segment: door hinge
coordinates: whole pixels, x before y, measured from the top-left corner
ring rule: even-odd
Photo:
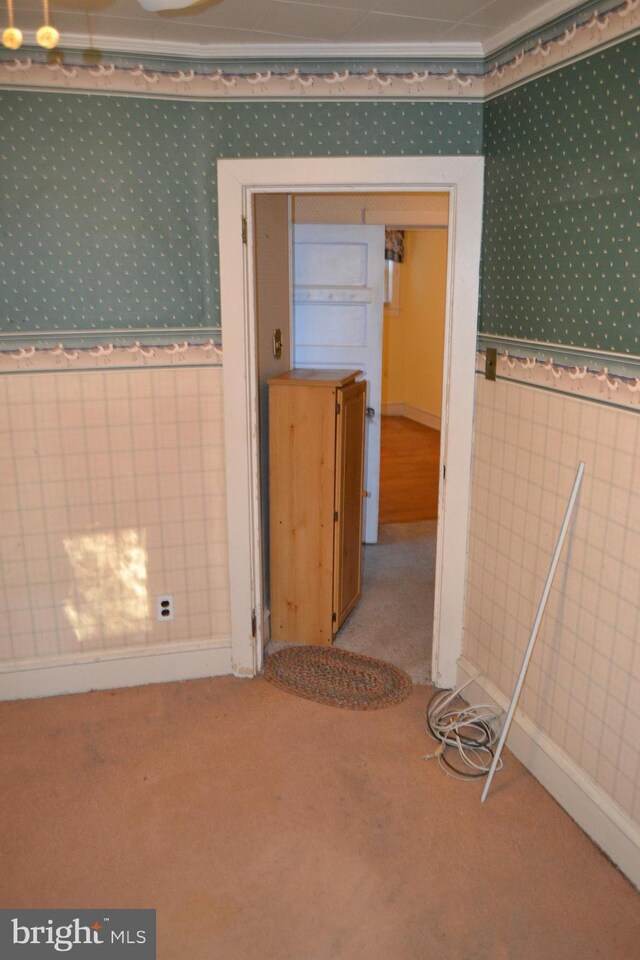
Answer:
[[[247,222],[247,218],[244,216],[242,216],[241,221],[242,240],[243,244],[247,244],[248,233]]]
[[[340,414],[341,411],[341,407],[339,402],[336,402],[336,414]]]
[[[443,480],[446,479],[446,465],[443,464]]]
[[[253,609],[251,619],[251,627],[252,637],[256,639],[257,633],[257,618],[255,610]]]
[[[338,511],[335,511],[334,514],[334,522],[337,522],[339,518],[339,516]]]
[[[335,611],[333,612],[332,613],[332,621],[334,624],[337,620],[337,615]]]

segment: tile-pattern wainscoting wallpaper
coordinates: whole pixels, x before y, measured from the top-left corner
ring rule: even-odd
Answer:
[[[579,459],[586,461],[584,483],[524,687],[521,709],[544,731],[635,821],[640,823],[640,649],[637,642],[640,619],[640,488],[640,413],[504,381],[492,383],[478,376],[464,654],[510,698],[525,649]]]
[[[216,159],[223,157],[262,157],[463,154],[480,154],[482,143],[482,106],[476,103],[266,102],[200,103],[71,94],[0,92],[0,149],[6,159],[0,167],[0,182],[3,198],[0,225],[0,332],[40,336],[66,330],[65,345],[82,342],[81,332],[110,331],[148,331],[185,328],[219,329],[219,298]]]
[[[230,633],[225,480],[222,411],[222,369],[218,367],[22,373],[0,376],[0,662],[228,637]],[[175,598],[175,621],[157,622],[156,596],[168,594]]]
[[[636,37],[539,79],[486,103],[484,118],[486,165],[481,326],[483,332],[604,350],[640,354],[640,228],[638,191],[640,156],[640,37]]]

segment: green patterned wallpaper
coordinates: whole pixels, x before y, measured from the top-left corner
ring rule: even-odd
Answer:
[[[546,341],[599,350],[640,354],[640,209],[638,191],[640,184],[640,38],[635,38],[516,89],[485,104],[484,149],[486,156],[486,188],[484,218],[481,332]]]
[[[82,334],[106,331],[219,328],[219,302],[216,191],[216,159],[222,157],[466,154],[481,153],[482,105],[472,103],[262,102],[202,103],[48,93],[0,92],[0,336],[6,332],[54,338],[57,330],[79,331],[64,343],[84,343]]]

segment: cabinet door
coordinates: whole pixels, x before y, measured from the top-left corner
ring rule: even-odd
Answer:
[[[334,612],[336,616],[334,632],[338,629],[361,595],[362,583],[362,517],[366,380],[347,385],[338,392],[339,404],[336,426],[336,472],[335,509],[337,514],[334,543]]]
[[[269,391],[270,411],[270,518],[271,572],[271,635],[274,640],[302,643],[330,644],[332,637],[333,561],[334,529],[336,388],[314,386],[271,386]]]

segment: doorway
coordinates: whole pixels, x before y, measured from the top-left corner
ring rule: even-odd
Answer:
[[[364,546],[364,583],[362,600],[336,637],[336,646],[389,661],[407,672],[417,684],[431,680],[431,655],[436,571],[441,432],[446,281],[447,227],[443,225],[388,230],[387,252],[397,259],[387,261],[390,283],[384,315],[383,390],[380,477],[380,523],[378,544]],[[449,198],[436,194],[427,197],[432,205]]]
[[[295,194],[291,199],[294,244],[292,366],[361,368],[367,383],[367,446],[376,453],[365,472],[362,597],[334,638],[334,646],[387,660],[409,673],[415,683],[430,680],[435,585],[445,313],[446,303],[449,195],[445,192],[409,193]],[[263,313],[258,303],[258,326]]]
[[[247,252],[253,245],[251,205],[255,193],[348,192],[355,189],[371,192],[446,191],[449,195],[449,241],[445,362],[445,417],[442,448],[448,474],[440,489],[439,545],[436,579],[432,676],[436,683],[447,685],[455,681],[456,661],[461,649],[473,399],[481,225],[483,159],[476,157],[441,157],[433,158],[360,158],[355,165],[352,159],[222,160],[218,162],[221,287],[224,370],[227,492],[228,497],[230,590],[234,673],[253,676],[261,666],[262,639],[257,611],[262,607],[259,458],[258,451],[255,309],[253,263]],[[238,225],[246,217],[246,245]],[[464,220],[464,232],[457,227]]]

